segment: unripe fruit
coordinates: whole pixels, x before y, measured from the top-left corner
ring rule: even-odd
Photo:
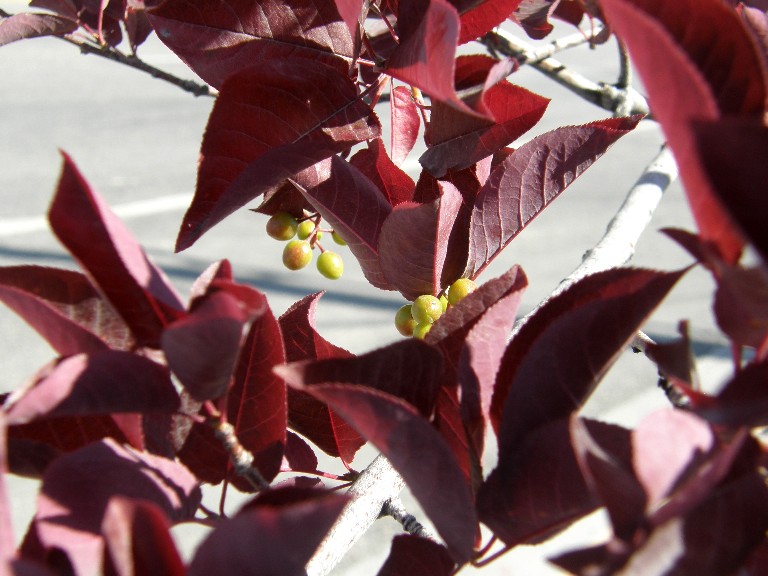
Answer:
[[[343,246],[347,245],[347,242],[334,230],[332,233],[332,237],[335,243],[339,245]]]
[[[477,285],[471,280],[467,278],[460,278],[451,285],[448,290],[448,301],[451,305],[455,305],[467,295],[477,289]]]
[[[317,268],[320,273],[327,278],[335,280],[341,277],[343,273],[343,262],[341,258],[337,253],[326,250],[319,255],[317,262]]]
[[[413,334],[414,338],[420,339],[424,339],[432,327],[432,323],[424,323],[422,324],[417,324],[413,330]]]
[[[430,324],[439,318],[442,314],[443,309],[439,299],[431,295],[422,295],[415,299],[411,307],[411,311],[413,318],[417,324]]]
[[[308,241],[295,239],[287,243],[284,249],[282,258],[285,266],[291,270],[298,270],[308,265],[312,258],[312,249]]]
[[[298,238],[304,240],[310,237],[316,226],[312,220],[305,220],[298,224],[297,233]]]
[[[441,304],[443,313],[445,313],[447,309],[449,302],[446,296],[445,295],[441,295],[439,299]]]
[[[291,214],[284,212],[278,212],[269,218],[266,225],[266,230],[269,236],[275,239],[283,241],[292,239],[296,233],[298,225],[297,221]]]
[[[395,316],[395,325],[399,333],[405,336],[412,336],[416,323],[411,314],[411,304],[406,304],[399,308]]]

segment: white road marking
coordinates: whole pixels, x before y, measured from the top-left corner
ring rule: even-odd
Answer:
[[[192,193],[181,193],[124,203],[112,207],[113,212],[122,219],[127,219],[153,215],[167,212],[184,211],[189,205],[192,198]],[[0,219],[0,238],[32,233],[48,230],[49,226],[46,216],[39,216]]]

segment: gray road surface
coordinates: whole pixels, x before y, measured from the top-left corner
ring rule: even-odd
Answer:
[[[0,135],[0,266],[27,263],[69,267],[73,264],[46,227],[44,217],[60,168],[59,148],[68,151],[92,185],[104,195],[183,294],[205,266],[221,258],[230,258],[239,281],[249,282],[266,292],[277,315],[305,294],[327,289],[318,311],[318,328],[328,339],[355,352],[363,352],[395,340],[392,316],[403,300],[396,295],[375,290],[366,283],[350,256],[346,258],[347,271],[343,282],[324,281],[314,270],[291,273],[279,266],[281,246],[263,234],[264,217],[242,210],[211,231],[196,246],[177,256],[172,251],[177,227],[193,190],[200,139],[213,101],[209,98],[193,98],[177,88],[97,57],[80,55],[76,49],[52,38],[13,44],[0,49],[0,108],[3,120]],[[523,311],[529,310],[580,262],[582,254],[598,240],[627,190],[656,153],[663,139],[654,123],[645,123],[621,141],[516,239],[485,275],[490,278],[519,262],[531,281],[523,302]],[[651,335],[672,336],[679,319],[689,318],[706,379],[713,382],[722,376],[723,347],[710,314],[711,283],[705,274],[695,269],[678,285],[647,326]],[[654,369],[644,358],[627,353],[610,373],[590,408],[605,419],[631,424],[664,401],[656,389]],[[39,366],[52,358],[52,351],[32,331],[4,308],[0,308],[1,391],[15,389]],[[671,269],[690,264],[686,254],[655,231],[664,226],[693,227],[679,186],[673,185],[639,246],[633,264]],[[534,71],[522,70],[510,79],[553,100],[544,120],[530,136],[563,124],[574,124],[606,117],[607,113],[575,98]],[[375,574],[387,552],[380,539],[399,530],[393,521],[382,519],[333,574]],[[488,575],[512,573],[513,567],[528,575],[554,573],[542,560],[552,547],[523,547],[481,572]],[[596,80],[615,80],[615,45],[610,44],[592,53],[584,46],[563,57]],[[18,537],[33,507],[35,484],[15,479],[12,486]],[[141,48],[143,58],[163,68],[189,76],[178,60],[155,41]],[[565,536],[556,546],[598,539],[605,533],[599,515]],[[196,528],[176,528],[181,547],[188,553],[203,533]],[[407,165],[415,176],[417,151]],[[16,9],[21,3],[9,2],[3,8]]]

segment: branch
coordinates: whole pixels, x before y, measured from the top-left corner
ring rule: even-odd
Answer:
[[[623,265],[634,255],[636,242],[651,220],[653,214],[667,188],[678,177],[678,168],[670,149],[665,145],[644,172],[628,193],[623,203],[609,224],[603,237],[592,249],[586,252],[580,265],[556,287],[554,291],[532,311],[516,323],[512,336],[516,334],[524,323],[531,317],[548,301],[568,288],[583,277]]]
[[[196,96],[217,96],[217,91],[205,84],[182,78],[155,67],[142,60],[135,54],[128,55],[113,47],[99,42],[96,37],[83,38],[73,34],[54,37],[78,47],[83,54],[93,54],[130,67],[148,74],[156,78],[172,84]],[[9,18],[14,15],[0,8],[0,18]]]
[[[384,456],[379,455],[360,475],[350,488],[348,494],[352,499],[342,512],[340,516],[306,566],[307,576],[323,576],[329,573],[358,539],[365,533],[379,516],[388,501],[396,499],[405,485],[404,481]]]
[[[78,47],[83,54],[93,54],[125,65],[148,74],[155,78],[159,79],[174,85],[196,96],[216,96],[217,93],[206,84],[199,83],[188,79],[184,79],[150,65],[135,55],[128,55],[112,47],[105,45],[96,45],[72,36],[64,36],[59,38]]]
[[[578,73],[570,70],[562,63],[548,55],[555,52],[549,47],[545,47],[540,53],[528,44],[503,30],[498,30],[487,34],[479,41],[490,50],[502,55],[515,58],[522,63],[528,64],[584,99],[611,112],[616,112],[619,107],[624,106],[629,114],[649,114],[649,108],[645,98],[631,87],[621,88],[613,85],[597,83]],[[624,102],[628,100],[632,104],[628,106]]]
[[[407,512],[398,496],[392,498],[385,502],[381,512],[381,516],[385,515],[390,516],[395,520],[402,525],[404,530],[409,534],[422,537],[440,543],[440,539],[427,528],[422,525],[414,516]]]

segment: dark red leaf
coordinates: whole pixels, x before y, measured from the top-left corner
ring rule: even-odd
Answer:
[[[382,272],[378,256],[381,228],[392,209],[389,201],[381,189],[353,165],[337,157],[333,157],[330,162],[330,176],[317,186],[301,191],[309,202],[346,242],[359,263],[367,280],[375,287],[386,290],[392,290],[391,285]]]
[[[188,571],[189,576],[209,576],[213,574],[229,574],[241,576],[306,576],[306,564],[346,504],[348,499],[336,493],[296,488],[280,488],[263,494],[232,518],[221,522],[200,546],[190,564]]]
[[[496,378],[509,336],[512,330],[526,283],[525,275],[518,269],[513,268],[513,281],[507,291],[487,308],[486,312],[471,325],[459,354],[457,370],[459,384],[461,389],[461,415],[468,437],[472,440],[476,454],[483,455],[485,434],[489,421],[492,395]],[[470,293],[458,306],[471,295]],[[441,342],[441,347],[445,346],[445,342]]]
[[[714,303],[714,310],[718,325],[733,343],[758,348],[768,337],[768,273],[762,267],[746,268],[738,266],[722,265],[716,277],[717,285]]]
[[[448,183],[440,183],[442,194],[439,200],[423,204],[408,202],[397,205],[384,222],[379,240],[379,260],[381,268],[390,284],[408,300],[413,300],[423,294],[438,294],[445,284],[458,278],[465,254],[448,254],[448,239],[462,204],[462,198],[456,187]],[[451,271],[446,274],[446,266]]]
[[[399,44],[387,61],[386,72],[396,78],[427,93],[433,101],[448,103],[469,114],[477,114],[458,97],[454,88],[455,50],[459,40],[460,22],[458,11],[446,0],[414,0],[399,4],[398,20],[400,37]]]
[[[420,116],[412,95],[409,89],[403,86],[398,86],[391,90],[390,99],[390,113],[391,139],[390,152],[392,160],[398,166],[402,164],[413,148],[418,137],[420,122]]]
[[[462,13],[460,18],[461,28],[459,44],[464,44],[482,36],[505,21],[518,7],[522,0],[487,0],[476,4],[474,8]]]
[[[681,338],[672,342],[658,343],[649,343],[645,351],[647,356],[658,365],[660,374],[666,377],[672,377],[679,381],[692,385],[698,382],[690,339],[688,333],[688,321],[680,321],[678,328]]]
[[[641,116],[609,119],[580,126],[562,127],[537,137],[520,147],[495,168],[475,200],[469,234],[469,259],[464,276],[474,277],[531,221],[568,186],[605,152],[609,146],[636,126]]]
[[[34,521],[36,534],[45,549],[58,548],[66,553],[77,574],[92,574],[101,565],[104,543],[99,536],[105,511],[111,499],[116,496],[147,501],[157,506],[174,522],[191,519],[200,501],[200,490],[194,477],[182,466],[170,460],[129,450],[108,439],[88,446],[58,459],[49,466],[45,473]]]
[[[522,0],[514,13],[514,18],[523,28],[529,37],[536,39],[541,39],[545,37],[553,30],[553,25],[547,20],[561,0]]]
[[[170,524],[162,510],[152,503],[116,496],[110,500],[105,510],[101,530],[105,541],[104,576],[126,576],[160,574],[171,576],[183,576],[185,571],[183,562],[177,550],[170,532]]]
[[[6,475],[9,471],[7,457],[7,428],[5,414],[0,410],[0,566],[11,560],[15,555],[16,546],[12,522],[10,501],[8,491],[5,480]]]
[[[417,409],[424,417],[429,418],[433,411],[439,386],[439,380],[443,367],[443,358],[439,351],[421,341],[411,339],[401,341],[359,356],[344,358],[331,358],[293,363],[277,368],[277,372],[291,385],[300,388],[325,383],[355,384],[382,391],[406,401]]]
[[[337,415],[327,406],[305,392],[288,388],[288,419],[291,427],[314,443],[327,454],[338,457],[348,463],[352,461],[358,449],[365,444],[365,440],[344,420]],[[351,357],[351,353],[330,343],[317,333],[314,327],[315,306],[322,293],[317,293],[306,297],[294,305],[280,317],[279,321],[284,340],[287,362],[328,358],[338,358]]]
[[[280,328],[271,311],[267,311],[253,320],[240,352],[234,375],[234,380],[227,397],[227,420],[234,426],[237,437],[243,447],[254,455],[254,465],[268,482],[272,481],[279,471],[286,442],[287,410],[287,400],[285,382],[271,370],[286,361]]]
[[[334,0],[338,11],[348,28],[352,39],[359,41],[360,29],[360,23],[365,21],[366,14],[363,13],[364,6],[367,12],[367,5],[364,0]]]
[[[92,332],[74,320],[73,315],[79,312],[87,319],[93,320],[96,315],[92,313],[109,307],[99,296],[84,276],[70,271],[25,266],[0,269],[0,300],[20,316],[48,341],[51,346],[62,356],[81,353],[93,352],[106,349],[108,345]]]
[[[414,181],[394,163],[387,154],[382,139],[369,140],[368,147],[359,151],[350,159],[350,163],[353,165],[379,188],[392,206],[412,199],[415,187]]]
[[[56,194],[49,210],[50,225],[58,238],[63,243],[130,328],[140,343],[150,346],[157,346],[162,328],[182,315],[184,306],[162,272],[152,262],[130,232],[108,207],[100,196],[90,188],[68,155],[63,154],[64,163]]]
[[[723,119],[716,122],[701,122],[694,124],[696,150],[716,196],[738,225],[743,233],[760,253],[764,261],[768,262],[768,221],[764,207],[764,189],[760,184],[768,181],[768,168],[764,159],[768,153],[768,129],[758,120]]]
[[[233,282],[233,273],[231,263],[225,259],[212,264],[196,278],[190,290],[190,301],[194,301],[199,298],[210,292],[212,288],[212,284],[217,281],[224,281]]]
[[[645,320],[685,271],[663,272],[640,269],[614,269],[589,276],[578,281],[567,290],[547,302],[520,330],[507,348],[498,374],[491,407],[492,422],[498,434],[501,458],[531,431],[547,422],[567,417],[584,403],[600,379]]]
[[[69,357],[43,369],[27,389],[14,394],[4,406],[10,424],[25,424],[35,420],[54,417],[93,415],[127,412],[175,412],[179,407],[179,398],[166,368],[149,359],[128,352],[104,350],[87,355],[82,354]]]
[[[70,19],[53,14],[31,13],[18,13],[5,18],[0,18],[0,46],[24,39],[47,36],[62,36],[78,29],[78,23]]]
[[[452,557],[459,563],[466,562],[471,557],[477,524],[471,492],[458,465],[449,448],[434,428],[408,404],[389,394],[352,385],[335,384],[310,386],[304,389],[328,404],[348,421],[387,458],[401,475],[447,545]]]
[[[422,166],[437,178],[443,177],[449,170],[456,171],[470,167],[482,159],[491,156],[520,137],[538,122],[547,108],[549,100],[498,78],[506,76],[510,71],[510,63],[497,61],[484,56],[461,56],[456,63],[456,84],[458,89],[471,93],[478,92],[476,107],[486,110],[492,121],[465,114],[448,105],[437,102],[433,104],[426,136],[430,147],[419,159]],[[476,77],[479,72],[481,77],[479,84]],[[502,68],[494,72],[494,67]]]
[[[190,429],[183,443],[176,455],[179,461],[185,466],[202,482],[213,485],[218,484],[228,477],[229,463],[229,456],[216,436],[212,427],[206,424],[195,422]]]
[[[60,452],[72,452],[92,443],[107,438],[113,438],[121,442],[127,442],[127,439],[112,417],[107,415],[96,415],[45,419],[23,425],[13,426],[8,429],[8,455],[12,472],[36,478],[41,477],[48,465],[58,457]]]
[[[625,0],[609,0],[600,3],[610,24],[626,44],[647,90],[655,116],[660,122],[678,163],[689,203],[699,230],[704,239],[716,243],[726,261],[733,262],[740,252],[743,243],[715,195],[704,169],[695,152],[695,135],[691,128],[691,120],[715,120],[725,114],[762,118],[766,103],[766,88],[763,81],[763,67],[754,45],[738,14],[720,0],[687,0],[671,3],[658,0],[643,0],[630,3]]]
[[[288,430],[284,456],[284,461],[289,469],[298,472],[316,472],[318,464],[317,456],[310,446],[298,435]]]
[[[384,564],[376,576],[422,576],[428,574],[432,576],[449,576],[454,573],[455,564],[445,547],[428,539],[408,534],[396,536],[392,541],[390,552]]]
[[[712,423],[736,428],[742,426],[751,427],[768,425],[768,398],[766,391],[768,384],[768,361],[763,361],[749,364],[730,379],[715,397],[711,398],[708,404],[696,409],[696,413]]]
[[[162,346],[170,368],[194,398],[201,401],[221,397],[226,391],[234,369],[248,316],[243,310],[238,299],[223,291],[213,293],[202,299],[199,303],[188,315],[169,326],[162,335]]]
[[[294,0],[289,4],[275,0],[260,0],[254,3],[237,0],[219,0],[207,3],[204,10],[197,5],[186,0],[171,0],[150,11],[148,16],[159,38],[205,81],[218,88],[230,76],[256,63],[273,59],[282,60],[307,59],[310,64],[331,65],[345,71],[354,52],[349,30],[339,14],[334,2],[317,3],[310,0]]]
[[[568,418],[553,420],[530,432],[515,448],[514,452],[504,452],[500,454],[499,466],[493,471],[479,491],[477,498],[477,508],[481,521],[489,527],[499,539],[509,546],[527,542],[532,543],[538,542],[565,528],[573,522],[596,509],[601,504],[589,490],[570,443]]]
[[[380,131],[379,122],[372,110],[360,98],[356,86],[346,74],[320,63],[302,59],[269,58],[229,77],[222,87],[209,119],[202,144],[196,194],[185,216],[177,241],[177,251],[191,246],[203,233],[242,206],[315,164],[362,141],[377,137]]]
[[[645,518],[646,492],[635,475],[633,465],[632,439],[630,431],[618,426],[596,421],[581,419],[574,416],[571,420],[571,431],[572,443],[584,475],[591,490],[607,509],[615,535],[626,542],[631,541],[636,530],[642,526]]]

